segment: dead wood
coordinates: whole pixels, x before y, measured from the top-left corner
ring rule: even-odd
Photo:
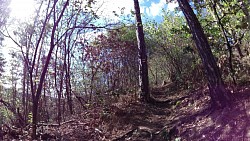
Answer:
[[[41,123],[36,124],[39,126],[43,126],[54,127],[58,127],[62,125],[75,122],[77,120],[72,119],[72,120],[67,121],[60,123],[62,124],[58,124],[52,123],[53,124]]]

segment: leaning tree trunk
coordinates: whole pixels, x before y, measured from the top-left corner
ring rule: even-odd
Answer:
[[[178,0],[179,5],[181,9],[184,14],[188,24],[192,32],[193,37],[195,41],[197,49],[202,60],[202,61],[208,81],[208,85],[210,92],[211,99],[212,105],[213,106],[217,107],[222,108],[229,105],[230,101],[229,92],[226,91],[223,81],[221,77],[221,74],[217,65],[206,37],[202,28],[197,18],[187,0]]]
[[[150,101],[149,87],[148,72],[147,58],[146,49],[145,41],[144,36],[143,27],[140,12],[140,8],[138,0],[134,0],[134,4],[136,20],[137,24],[137,37],[139,52],[139,79],[140,77],[139,81],[141,89],[141,96],[142,100],[144,100],[148,102]]]

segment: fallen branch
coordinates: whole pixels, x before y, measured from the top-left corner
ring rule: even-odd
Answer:
[[[0,99],[0,103],[2,103],[7,109],[13,113],[16,117],[17,118],[19,119],[19,124],[23,127],[25,125],[25,121],[23,117],[19,111],[19,110],[18,106],[17,108],[12,106],[11,104],[7,102],[2,99]]]
[[[137,128],[135,128],[129,131],[120,137],[117,138],[112,140],[113,141],[119,141],[124,140],[128,137],[131,137],[132,136],[134,132],[138,130],[138,126]]]
[[[75,122],[75,120],[70,120],[68,121],[62,122],[61,124],[51,123],[52,124],[44,123],[39,123],[36,125],[41,126],[45,126],[54,127],[58,127],[65,124]]]

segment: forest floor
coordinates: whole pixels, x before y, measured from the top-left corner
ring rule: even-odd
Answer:
[[[152,89],[152,97],[157,100],[154,104],[143,103],[135,100],[132,95],[121,95],[116,103],[112,103],[108,105],[102,105],[90,108],[79,114],[70,117],[68,121],[61,124],[61,126],[57,126],[52,124],[43,128],[41,134],[41,140],[61,140],[68,141],[72,140],[87,141],[96,141],[100,140],[107,141],[135,141],[166,141],[170,140],[177,141],[187,141],[191,140],[208,141],[239,141],[250,140],[250,88],[246,87],[242,87],[233,93],[234,100],[230,108],[211,110],[209,102],[208,89],[204,88],[197,89],[193,91],[181,90],[172,90],[168,85]],[[23,137],[23,141],[28,138]]]

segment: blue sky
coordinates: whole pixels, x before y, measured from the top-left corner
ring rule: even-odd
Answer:
[[[162,9],[173,11],[175,7],[179,6],[176,4],[178,3],[172,3],[166,4],[166,0],[140,0],[141,12],[148,16],[152,17],[153,18],[159,17],[161,13]]]

